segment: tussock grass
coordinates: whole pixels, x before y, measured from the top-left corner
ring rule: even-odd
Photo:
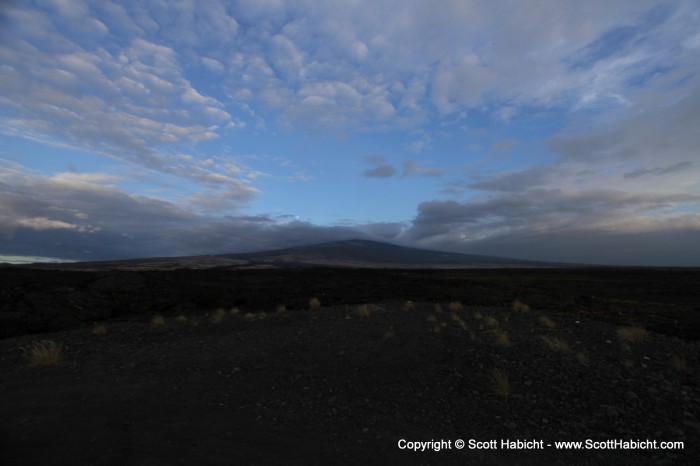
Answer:
[[[538,321],[543,325],[548,328],[553,329],[556,327],[556,324],[552,319],[545,315],[541,315],[538,317]]]
[[[48,366],[63,364],[62,345],[50,340],[43,340],[39,341],[32,341],[30,346],[28,348],[22,347],[20,348],[25,356],[28,360],[30,366]]]
[[[284,315],[288,312],[285,305],[278,305],[275,309],[275,314],[279,316],[280,315]],[[311,307],[311,301],[310,303],[310,309],[315,310],[320,309],[320,302],[318,302],[318,307],[316,308]]]
[[[443,328],[441,325],[437,324],[432,327],[432,332],[436,334],[441,332]]]
[[[393,326],[391,326],[384,334],[384,340],[390,340],[394,338],[395,336],[395,332]]]
[[[485,318],[485,323],[487,327],[496,328],[500,327],[499,326],[499,324],[498,320],[493,317],[489,316]]]
[[[589,360],[588,356],[584,353],[579,351],[580,352],[576,352],[575,357],[579,363],[580,363],[585,366],[589,366]]]
[[[511,341],[510,343],[509,335],[507,331],[497,331],[495,335],[495,345],[501,347],[507,347],[511,346]]]
[[[364,304],[359,306],[358,305],[357,312],[358,316],[365,319],[370,317],[370,310],[368,306],[369,305]]]
[[[685,372],[687,369],[687,362],[685,357],[681,355],[676,354],[672,354],[671,361],[674,368],[676,370],[679,372]]]
[[[489,374],[490,383],[490,387],[493,392],[498,395],[502,397],[506,398],[511,395],[512,391],[509,379],[507,375],[504,370],[498,369],[492,369]]]
[[[184,314],[179,314],[175,319],[176,322],[181,323],[186,323],[188,319]]]
[[[226,315],[225,309],[221,308],[217,308],[214,312],[210,318],[211,323],[221,323],[223,322]]]
[[[260,311],[262,312],[257,313],[256,318],[259,320],[265,320],[267,317],[267,313],[264,311]],[[286,312],[286,307],[285,310],[282,312]]]
[[[243,317],[246,321],[252,321],[256,319],[256,315],[254,313],[248,312],[244,314]]]
[[[483,314],[481,312],[477,311],[473,314],[475,320],[477,320],[478,321],[483,319]]]
[[[515,311],[525,313],[529,313],[530,311],[530,306],[521,302],[521,301],[517,299],[512,302],[512,309]]]
[[[414,302],[410,300],[406,300],[404,304],[404,309],[409,312],[412,312],[416,310],[416,307]]]
[[[436,317],[434,314],[429,314],[426,319],[427,322],[437,322],[437,318]]]
[[[462,303],[459,301],[453,301],[449,303],[448,309],[451,311],[456,313],[459,312],[463,311],[464,307]]]
[[[96,336],[102,336],[106,335],[107,331],[106,325],[102,324],[95,324],[92,330],[92,334]]]
[[[566,341],[558,338],[551,337],[545,336],[541,336],[542,340],[549,349],[555,352],[568,353],[572,352],[572,350]]]
[[[238,316],[240,313],[241,312],[239,308],[237,307],[232,307],[229,312],[230,312],[230,314],[234,316]]]
[[[151,319],[150,323],[153,328],[160,329],[165,328],[166,324],[166,320],[163,315],[159,314],[157,314]]]
[[[617,333],[618,337],[621,342],[629,344],[634,343],[642,343],[645,341],[649,334],[647,330],[640,326],[630,326],[626,327],[618,328]]]
[[[439,314],[441,314],[443,311],[442,305],[438,303],[435,303],[433,307],[435,312]]]
[[[309,299],[309,309],[312,310],[318,310],[321,308],[321,304],[320,300],[316,297],[313,297]]]

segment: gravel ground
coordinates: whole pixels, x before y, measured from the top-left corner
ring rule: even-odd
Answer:
[[[3,465],[57,464],[132,465],[181,464],[349,464],[383,462],[417,464],[609,464],[692,464],[700,437],[699,342],[648,331],[642,342],[623,341],[619,332],[623,326],[551,309],[515,310],[510,307],[472,306],[450,311],[450,303],[406,303],[391,301],[368,305],[369,317],[361,317],[355,305],[322,306],[319,310],[292,310],[279,314],[272,309],[242,308],[237,316],[227,311],[221,322],[213,322],[215,314],[185,314],[185,323],[169,315],[163,328],[154,328],[145,315],[105,321],[106,335],[94,335],[91,327],[0,340],[0,420]],[[682,441],[684,450],[556,450],[554,441],[625,440]],[[63,364],[45,367],[31,367],[21,349],[40,339],[62,344]],[[398,448],[400,441],[450,440],[450,448],[415,452]],[[500,440],[543,440],[543,450],[505,450]],[[497,441],[497,449],[455,449],[455,440]]]

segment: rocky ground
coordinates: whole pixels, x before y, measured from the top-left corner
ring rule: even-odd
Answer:
[[[652,284],[638,289],[636,319],[631,304],[634,275],[614,286],[600,277],[598,291],[585,276],[571,286],[571,275],[548,281],[516,274],[495,303],[451,305],[464,290],[451,282],[452,292],[407,304],[403,298],[347,303],[321,302],[320,309],[310,309],[302,278],[285,312],[276,290],[265,306],[252,303],[208,309],[181,307],[164,313],[163,325],[154,325],[155,308],[101,319],[105,334],[94,334],[95,323],[80,322],[66,329],[10,336],[0,340],[0,463],[10,465],[56,464],[135,465],[184,464],[406,464],[693,464],[700,436],[700,343],[658,323],[678,321],[678,310],[694,300],[690,286],[679,293],[681,281],[663,295]],[[684,441],[683,450],[557,450],[552,442],[590,440]],[[55,366],[31,366],[28,358],[33,341],[52,341],[62,346],[62,360]],[[415,452],[398,448],[400,439],[411,441],[450,440],[450,448]],[[513,306],[508,293],[525,283],[540,305]],[[500,440],[544,440],[544,450],[503,450]],[[497,441],[497,449],[455,449],[456,440]],[[446,280],[414,289],[397,279],[406,297],[414,297],[450,283]],[[559,297],[575,302],[580,293],[598,306],[543,306]],[[384,293],[391,285],[375,283],[359,287],[355,295]],[[18,287],[40,286],[16,281],[3,292],[17,292]],[[482,298],[496,278],[481,278]],[[334,286],[317,284],[332,302]],[[625,333],[626,327],[640,328],[640,322],[651,331]],[[84,275],[81,283],[91,286],[96,278]],[[69,286],[58,276],[51,286]],[[250,290],[259,277],[247,277]],[[686,325],[692,329],[695,316],[689,316]]]

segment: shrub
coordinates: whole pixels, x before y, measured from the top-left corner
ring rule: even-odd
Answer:
[[[490,375],[491,388],[494,393],[505,398],[507,398],[511,393],[511,388],[509,380],[507,374],[502,370],[498,369],[494,369],[490,371],[489,377]]]
[[[393,327],[392,325],[384,334],[384,340],[390,340],[394,338],[395,336],[395,332]]]
[[[542,315],[538,317],[538,321],[543,325],[551,329],[555,328],[556,327],[556,323],[550,318],[544,315]]]
[[[319,310],[321,306],[321,303],[319,299],[315,297],[312,297],[309,301],[309,309],[312,310]]]
[[[546,345],[549,349],[555,352],[568,353],[572,351],[570,347],[567,342],[558,338],[554,338],[545,336],[542,336],[541,339]]]
[[[217,308],[214,312],[209,320],[213,323],[221,323],[223,322],[226,315],[225,309],[221,308]]]
[[[357,313],[360,318],[369,318],[370,314],[370,310],[368,306],[369,305],[364,304],[357,307]]]
[[[166,321],[163,315],[159,314],[156,314],[151,320],[151,326],[158,329],[163,328],[166,326]]]
[[[509,337],[508,332],[504,331],[497,331],[495,335],[496,335],[495,342],[496,346],[503,347],[509,347],[511,344]]]
[[[587,355],[580,351],[575,354],[575,356],[578,362],[585,366],[589,366],[589,360]]]
[[[687,362],[685,357],[681,355],[676,354],[672,354],[672,364],[675,370],[679,371],[680,372],[685,372],[687,368]]]
[[[529,313],[530,311],[530,306],[526,304],[523,303],[517,299],[513,301],[512,306],[512,310],[524,313]]]
[[[630,326],[618,329],[617,334],[621,342],[626,343],[641,343],[645,341],[649,334],[647,330],[639,326]]]
[[[452,301],[449,305],[448,307],[450,311],[455,312],[459,312],[463,311],[464,307],[462,303],[459,301]]]
[[[44,366],[59,365],[63,362],[62,349],[62,345],[50,340],[44,340],[40,341],[32,341],[32,342],[29,348],[20,348],[28,359],[31,366]]]

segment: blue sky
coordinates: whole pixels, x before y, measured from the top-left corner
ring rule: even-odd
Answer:
[[[35,256],[79,260],[240,252],[352,238],[366,238],[420,247],[539,260],[638,265],[700,265],[700,5],[695,1],[329,1],[165,1],[53,0],[2,2],[0,8],[0,256]]]

